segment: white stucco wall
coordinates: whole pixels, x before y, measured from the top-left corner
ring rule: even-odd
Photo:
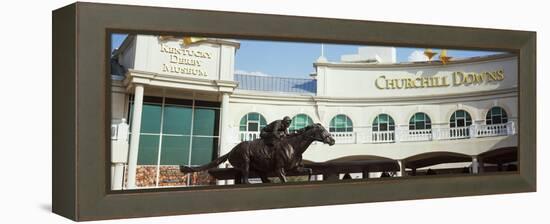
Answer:
[[[467,111],[471,115],[473,123],[485,124],[485,117],[490,108],[497,106],[502,107],[506,111],[509,120],[516,120],[518,116],[517,99],[516,93],[509,93],[497,95],[487,95],[481,94],[476,96],[428,100],[415,100],[397,99],[393,101],[381,102],[365,100],[361,100],[345,103],[335,103],[319,106],[320,103],[315,101],[315,97],[298,96],[270,95],[258,93],[252,95],[248,92],[238,91],[232,95],[230,106],[230,118],[228,124],[233,145],[239,143],[239,123],[242,117],[251,112],[256,112],[262,114],[268,122],[287,116],[293,117],[298,114],[306,114],[312,118],[313,122],[322,124],[328,129],[331,119],[338,114],[344,114],[352,120],[354,129],[357,135],[357,144],[337,144],[331,147],[321,144],[313,144],[304,155],[304,159],[317,162],[321,162],[348,156],[367,155],[373,155],[396,159],[400,159],[421,153],[441,151],[447,151],[474,155],[500,147],[517,146],[517,135],[496,137],[477,138],[456,140],[439,140],[412,142],[380,143],[376,144],[365,142],[375,117],[383,113],[390,115],[394,120],[397,128],[408,129],[409,120],[416,112],[423,112],[430,116],[432,123],[432,128],[448,128],[451,114],[460,109]]]
[[[421,64],[389,65],[375,65],[356,63],[317,63],[318,96],[341,97],[367,97],[371,98],[382,97],[430,96],[439,95],[446,95],[517,88],[517,57],[503,57],[490,60],[476,60],[464,63],[458,62],[445,65],[438,64],[432,65],[427,63]],[[380,76],[384,76],[388,79],[398,79],[409,78],[413,79],[425,77],[445,77],[449,86],[444,87],[396,89],[379,89],[374,85]],[[461,85],[455,85],[453,82],[453,72],[472,73],[494,72],[502,70],[504,74],[504,80],[500,81],[485,81],[481,84]]]

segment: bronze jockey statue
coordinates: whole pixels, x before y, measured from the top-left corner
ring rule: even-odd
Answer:
[[[274,140],[280,140],[282,136],[284,136],[288,135],[288,129],[292,121],[290,117],[286,116],[281,120],[276,120],[271,123],[263,128],[262,129],[260,135],[260,136],[263,140],[265,144],[271,147],[274,146]]]

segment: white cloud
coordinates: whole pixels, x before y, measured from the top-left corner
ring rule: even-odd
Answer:
[[[408,61],[411,62],[415,62],[428,61],[428,57],[424,55],[424,52],[420,50],[414,50],[408,57]]]
[[[272,76],[272,75],[257,71],[249,72],[250,71],[240,70],[235,70],[235,74],[253,75],[258,76]]]

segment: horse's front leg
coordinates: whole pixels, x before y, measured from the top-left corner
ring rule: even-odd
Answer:
[[[312,170],[313,169],[309,168],[302,167],[302,169],[301,167],[302,171],[304,171],[308,173],[308,181],[311,181],[312,171]]]
[[[250,165],[250,161],[249,159],[245,159],[243,166],[242,170],[241,168],[242,178],[242,183],[245,184],[250,184],[249,179],[249,174],[250,168],[249,170]]]
[[[281,182],[282,183],[286,183],[287,181],[286,175],[283,167],[280,167],[282,168],[278,168],[276,171],[276,175],[277,174]]]
[[[308,181],[312,180],[311,179],[312,173],[312,169],[310,168],[306,168],[303,166],[298,166],[296,169],[296,171],[300,173],[307,172],[308,176]]]

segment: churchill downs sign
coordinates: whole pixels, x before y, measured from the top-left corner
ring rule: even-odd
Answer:
[[[412,78],[388,78],[384,75],[380,76],[376,79],[374,84],[379,89],[404,89],[427,88],[458,86],[480,85],[492,82],[499,82],[504,80],[504,70],[498,70],[497,71],[485,72],[453,72],[452,74],[443,76],[418,77]]]

